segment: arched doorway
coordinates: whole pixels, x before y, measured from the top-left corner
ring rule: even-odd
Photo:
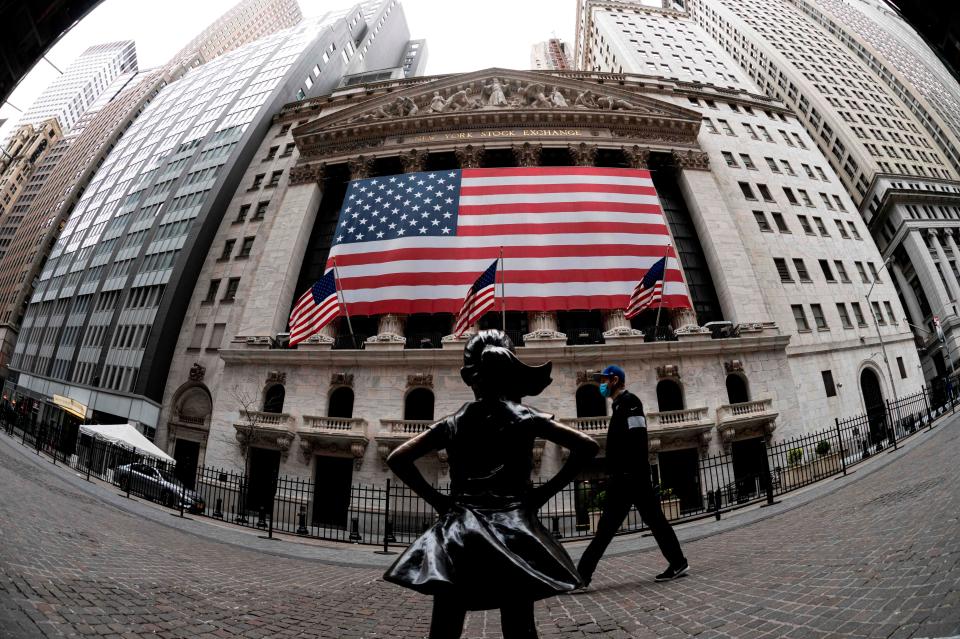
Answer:
[[[659,412],[682,410],[684,406],[682,389],[678,383],[669,379],[665,379],[658,382],[656,389]]]
[[[577,389],[576,394],[576,406],[578,418],[594,417],[602,417],[607,415],[607,406],[606,401],[600,393],[597,385],[593,384],[584,384]]]
[[[270,413],[282,413],[285,396],[285,387],[281,384],[274,384],[267,389],[264,397],[263,412]]]
[[[728,396],[728,400],[730,404],[744,403],[749,401],[749,394],[746,379],[742,376],[735,373],[730,373],[726,379],[726,388]]]
[[[354,399],[354,393],[351,387],[342,386],[333,390],[329,397],[327,413],[329,417],[348,418],[352,418]]]
[[[873,443],[879,444],[887,435],[886,413],[883,395],[879,379],[875,371],[870,368],[864,368],[860,376],[860,385],[870,430],[870,438]]]
[[[404,420],[430,420],[434,419],[434,395],[432,391],[426,388],[413,388],[406,396],[404,404]]]
[[[180,389],[173,402],[175,412],[171,421],[176,424],[173,456],[176,461],[174,474],[185,486],[191,489],[195,487],[197,471],[206,443],[212,410],[212,399],[208,390],[203,384],[193,384]]]

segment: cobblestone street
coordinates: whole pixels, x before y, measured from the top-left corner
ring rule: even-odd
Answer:
[[[657,551],[617,551],[601,563],[591,593],[548,599],[536,607],[542,637],[574,637],[944,637],[960,634],[960,451],[960,420],[948,421],[900,457],[873,472],[861,467],[856,480],[811,502],[754,523],[683,544],[693,567],[690,576],[668,584],[654,584],[651,577],[663,567]],[[348,567],[352,556],[372,555],[373,548],[342,548],[343,565],[281,556],[290,543],[275,542],[276,554],[255,550],[148,521],[91,496],[79,478],[52,473],[48,461],[28,458],[6,435],[0,435],[0,634],[3,638],[80,636],[113,637],[425,637],[430,600],[380,581],[381,567]],[[465,637],[500,637],[497,613],[469,615]],[[569,546],[578,555],[582,543]]]

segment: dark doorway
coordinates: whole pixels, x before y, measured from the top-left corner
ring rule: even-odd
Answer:
[[[739,503],[756,497],[764,481],[763,472],[764,466],[763,459],[766,454],[766,448],[762,436],[733,442],[731,446],[731,452],[736,491],[732,494],[727,490],[728,499]]]
[[[354,393],[351,387],[342,386],[335,389],[330,393],[328,408],[328,417],[352,418],[354,399]]]
[[[872,369],[866,368],[861,372],[860,383],[869,425],[872,443],[880,443],[887,435],[886,413],[883,396],[878,377]]]
[[[194,489],[199,456],[200,446],[198,442],[181,439],[177,439],[175,444],[174,457],[177,462],[175,468],[175,477],[187,488]]]
[[[264,396],[263,412],[272,413],[282,413],[285,396],[285,387],[281,384],[274,384],[268,388]]]
[[[258,513],[261,507],[266,511],[269,511],[272,496],[276,479],[278,474],[280,461],[280,451],[258,448],[250,448],[250,468],[247,509]]]
[[[749,401],[749,396],[746,381],[741,375],[735,374],[729,374],[726,379],[726,387],[728,396],[728,400],[730,404],[744,403]]]
[[[344,457],[315,456],[315,477],[312,522],[314,526],[331,526],[345,529],[348,522],[348,514],[352,479],[353,459]]]
[[[698,510],[703,508],[700,490],[698,449],[694,448],[683,449],[658,453],[661,491],[668,488],[672,490],[674,497],[679,499],[681,511]]]
[[[656,388],[658,404],[658,410],[661,412],[679,410],[684,409],[682,390],[679,384],[670,379],[664,379],[659,382]]]
[[[430,420],[434,419],[434,395],[431,390],[424,388],[414,388],[406,395],[404,406],[404,420]]]
[[[607,407],[605,398],[600,394],[598,386],[594,384],[584,384],[577,389],[576,396],[576,406],[578,418],[607,416]]]

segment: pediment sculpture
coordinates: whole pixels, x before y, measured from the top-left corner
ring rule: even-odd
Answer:
[[[480,110],[519,109],[566,109],[617,110],[635,111],[641,108],[627,99],[611,95],[598,93],[593,90],[585,88],[578,90],[549,82],[512,80],[501,77],[494,77],[483,83],[479,82],[481,89],[462,85],[434,89],[415,96],[397,96],[392,100],[374,107],[370,110],[350,118],[347,122],[363,122],[435,114]]]

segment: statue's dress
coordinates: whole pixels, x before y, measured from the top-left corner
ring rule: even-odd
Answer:
[[[538,600],[575,589],[581,585],[580,578],[567,553],[540,522],[534,510],[527,505],[531,484],[532,454],[537,422],[550,417],[525,406],[507,401],[478,400],[465,405],[457,413],[433,426],[434,443],[443,443],[448,455],[454,506],[408,548],[384,575],[385,580],[431,595],[446,594],[455,597],[460,605],[469,610],[493,609],[524,600]]]

